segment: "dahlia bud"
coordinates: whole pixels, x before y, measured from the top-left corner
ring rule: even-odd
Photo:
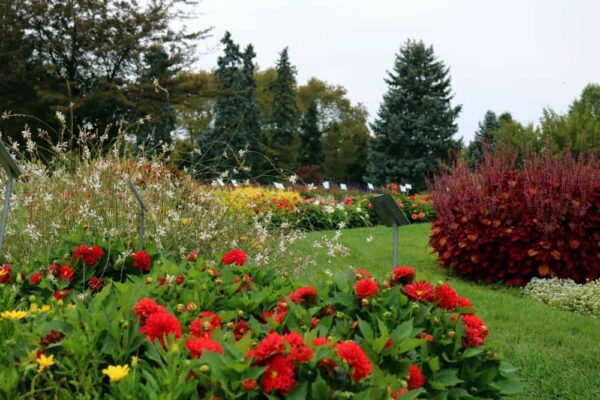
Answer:
[[[193,302],[191,302],[187,304],[186,308],[188,312],[189,312],[193,311],[197,309],[197,305]]]
[[[127,246],[129,247],[133,247],[134,243],[132,240],[130,240],[127,242]]]
[[[161,260],[157,260],[156,263],[158,266],[162,265],[162,264]]]
[[[388,288],[392,287],[391,286],[391,284],[389,280],[384,280],[382,283],[383,287]]]
[[[221,286],[222,284],[222,280],[220,279],[216,279],[215,281],[215,285],[217,286]]]
[[[234,329],[235,325],[233,322],[228,322],[226,325],[227,328],[230,329]]]
[[[214,274],[214,272],[212,268],[206,268],[206,272],[210,275],[213,276]]]
[[[450,337],[452,339],[456,338],[455,337],[455,331],[451,330],[448,333],[448,337]]]
[[[435,324],[439,324],[440,322],[439,316],[438,318],[436,315],[433,319],[433,321]]]
[[[364,308],[365,307],[369,305],[369,300],[366,298],[362,298],[361,300],[361,304]]]
[[[364,279],[364,277],[362,273],[356,273],[356,277],[358,281],[359,280]]]
[[[202,323],[203,330],[207,331],[211,330],[212,326],[210,322],[208,321],[206,321]]]
[[[344,314],[342,311],[337,311],[336,313],[336,317],[339,318],[343,318]]]
[[[29,297],[29,301],[31,302],[35,302],[36,300],[36,296],[34,295],[30,295]]]
[[[202,365],[200,368],[200,372],[205,373],[209,372],[210,371],[210,367],[207,365]]]
[[[401,382],[402,384],[402,388],[406,389],[407,387],[408,389],[408,384],[406,380],[402,380]]]
[[[182,313],[184,310],[185,312],[185,306],[183,304],[179,303],[178,305],[177,303],[177,312]]]
[[[287,309],[289,307],[287,303],[288,302],[282,302],[278,305],[282,308]]]
[[[129,323],[128,321],[124,321],[121,325],[121,326],[123,329],[127,329],[129,327]]]
[[[487,333],[489,330],[489,328],[485,325],[481,325],[481,328],[482,332]]]
[[[243,317],[245,314],[244,310],[240,310],[242,309],[238,310],[238,315],[239,317]]]
[[[145,279],[145,283],[148,284],[152,283],[153,282],[153,278],[152,277],[148,277]]]
[[[354,321],[351,325],[351,329],[354,330],[358,327],[358,321]]]

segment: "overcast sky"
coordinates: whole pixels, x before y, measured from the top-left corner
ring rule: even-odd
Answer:
[[[214,68],[219,52],[218,41],[227,29],[231,32],[235,41],[244,46],[250,42],[255,46],[259,67],[265,68],[274,64],[281,49],[289,45],[291,61],[298,68],[298,81],[301,85],[312,76],[346,87],[353,102],[361,102],[368,108],[371,121],[376,115],[386,86],[383,79],[401,45],[409,38],[420,39],[433,46],[437,56],[449,66],[456,103],[464,106],[458,121],[460,135],[468,142],[472,138],[479,122],[488,108],[496,112],[510,111],[515,118],[525,123],[538,121],[545,106],[563,113],[588,82],[600,82],[600,1],[551,0],[452,1],[405,0],[204,0],[198,8],[203,14],[194,23],[194,27],[214,26],[212,37],[201,43],[206,53],[200,58],[199,67],[209,69]]]

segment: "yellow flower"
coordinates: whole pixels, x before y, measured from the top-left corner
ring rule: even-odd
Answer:
[[[54,360],[53,355],[46,356],[46,355],[42,353],[36,359],[38,366],[39,364],[38,372],[42,372],[45,369],[50,367],[54,364]]]
[[[189,218],[182,218],[181,221],[181,225],[187,226],[192,224],[192,220]]]
[[[19,320],[26,317],[28,313],[25,311],[5,311],[0,314],[0,316],[5,319],[18,320]]]
[[[138,365],[139,361],[139,357],[137,356],[132,356],[131,365],[134,367]]]
[[[21,273],[17,273],[16,280],[16,282],[20,284],[22,281],[22,275]]]
[[[125,364],[126,365],[119,365],[113,366],[111,365],[106,368],[102,370],[102,373],[106,375],[110,378],[110,382],[117,382],[126,377],[130,370],[129,365]]]

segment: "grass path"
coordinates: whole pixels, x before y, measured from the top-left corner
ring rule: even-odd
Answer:
[[[548,400],[555,399],[600,399],[600,320],[555,309],[523,296],[519,290],[464,281],[454,277],[436,263],[436,258],[427,245],[430,224],[419,224],[403,227],[400,231],[400,247],[399,264],[413,266],[417,272],[417,279],[424,279],[434,282],[443,280],[451,284],[459,293],[471,299],[479,315],[491,329],[487,343],[492,344],[519,369],[526,388],[522,399]],[[318,256],[320,269],[304,273],[306,281],[314,281],[324,278],[325,270],[338,271],[346,270],[350,266],[355,268],[363,267],[380,277],[391,269],[391,229],[382,227],[345,230],[341,242],[350,249],[351,254],[347,257],[328,258],[324,256]],[[297,244],[297,249],[307,253],[314,253],[310,242],[332,232],[316,232],[309,234],[306,240]],[[367,243],[369,237],[374,239]]]

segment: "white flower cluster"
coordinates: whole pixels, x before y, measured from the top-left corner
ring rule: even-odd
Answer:
[[[548,279],[543,279],[535,278],[523,289],[525,294],[544,303],[554,307],[583,314],[595,316],[600,316],[600,279],[584,284],[578,284],[569,279],[560,279],[556,278]]]

